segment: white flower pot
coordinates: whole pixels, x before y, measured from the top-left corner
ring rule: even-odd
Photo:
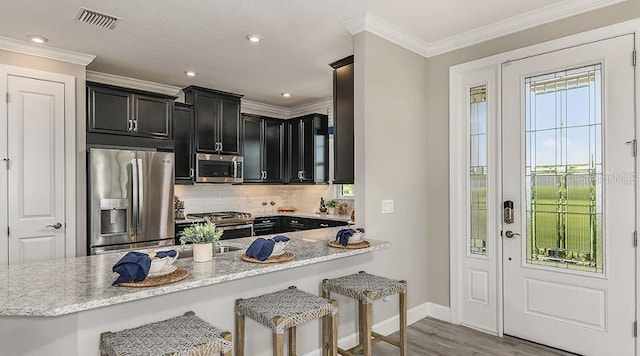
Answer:
[[[208,262],[212,260],[213,256],[213,243],[204,243],[200,244],[193,244],[193,258],[194,262]]]

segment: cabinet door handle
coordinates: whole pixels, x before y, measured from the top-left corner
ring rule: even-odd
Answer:
[[[264,178],[266,181],[267,177],[267,172],[265,169],[264,174]]]
[[[321,227],[329,227],[329,225],[327,224],[322,223],[318,225]]]
[[[128,120],[128,124],[127,131],[132,131],[133,129],[133,120]]]
[[[194,170],[192,167],[190,170],[190,178],[193,178],[194,176]]]
[[[138,120],[134,120],[133,123],[133,131],[137,132],[138,130]]]

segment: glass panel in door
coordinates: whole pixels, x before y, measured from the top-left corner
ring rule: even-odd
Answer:
[[[526,198],[527,224],[527,263],[531,264],[603,273],[602,194],[602,114],[601,63],[588,66],[526,78],[525,83],[526,126],[525,131],[526,151],[525,175],[527,191]]]

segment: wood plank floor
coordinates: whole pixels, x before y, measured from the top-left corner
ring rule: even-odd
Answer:
[[[487,334],[468,328],[451,324],[431,318],[426,318],[414,324],[409,327],[409,356],[423,355],[436,356],[468,355],[485,356],[504,356],[508,355],[529,356],[563,356],[574,355],[515,338],[507,337],[501,338]],[[399,355],[399,348],[380,342],[373,347],[373,356],[388,356]],[[397,333],[392,335],[397,338]]]

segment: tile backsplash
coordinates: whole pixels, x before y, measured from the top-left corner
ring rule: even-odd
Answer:
[[[334,186],[330,185],[236,185],[214,184],[190,185],[176,185],[175,192],[185,203],[185,214],[204,212],[227,211],[238,211],[256,214],[273,213],[277,212],[277,208],[283,206],[293,206],[300,212],[311,213],[318,210],[321,196],[326,200],[334,198]],[[345,200],[350,206],[348,211],[351,212],[352,201]],[[268,202],[267,206],[263,206],[261,202]],[[271,200],[275,202],[275,206],[270,205]]]

